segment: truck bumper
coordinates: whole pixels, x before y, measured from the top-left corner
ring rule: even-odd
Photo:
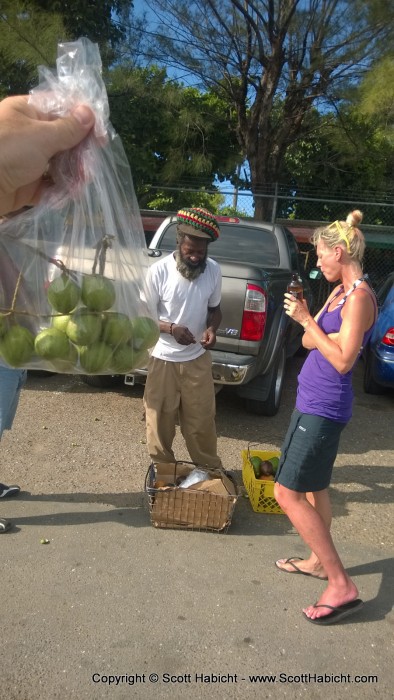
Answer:
[[[255,374],[256,357],[248,355],[236,355],[236,362],[234,362],[235,357],[234,354],[211,350],[212,358],[212,374],[215,383],[226,385],[241,385],[247,383]]]
[[[256,365],[256,358],[249,355],[237,355],[234,363],[234,354],[211,350],[212,360],[212,373],[215,384],[226,385],[242,385],[248,383],[254,376],[256,372],[255,363]],[[124,380],[125,384],[133,386],[136,383],[144,383],[147,373],[146,368],[140,368],[133,373],[126,375]]]

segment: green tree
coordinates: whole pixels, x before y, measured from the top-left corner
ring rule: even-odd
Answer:
[[[357,83],[372,61],[382,53],[386,38],[390,35],[394,11],[394,0],[271,0],[149,0],[161,24],[154,37],[149,33],[149,56],[154,50],[158,61],[174,70],[188,70],[200,86],[217,94],[233,108],[237,121],[237,134],[240,152],[245,154],[249,164],[251,187],[255,200],[255,217],[264,218],[270,214],[267,199],[260,197],[272,183],[279,181],[283,172],[286,152],[300,136],[304,121],[314,106],[321,107],[323,103],[338,102],[348,84]],[[280,110],[276,106],[280,98]]]
[[[122,17],[128,17],[132,4],[131,0],[94,0],[72,0],[2,0],[0,7],[0,59],[2,68],[0,76],[0,98],[10,94],[27,93],[37,83],[38,75],[37,66],[42,65],[51,67],[55,64],[58,43],[77,39],[82,35],[99,44],[103,63],[105,66],[114,61],[115,51],[126,34],[123,23],[117,22],[115,12]]]
[[[107,80],[110,104],[111,120],[123,143],[131,168],[138,200],[142,208],[176,209],[189,203],[205,205],[216,174],[225,179],[233,172],[240,158],[235,129],[235,123],[222,100],[215,94],[201,93],[195,88],[186,88],[178,83],[168,80],[165,69],[151,68],[135,68],[122,64],[111,70]]]
[[[371,70],[364,79],[360,87],[359,96],[360,101],[359,106],[361,113],[374,120],[374,122],[383,132],[386,137],[394,144],[394,55],[385,56],[385,57],[371,68]]]

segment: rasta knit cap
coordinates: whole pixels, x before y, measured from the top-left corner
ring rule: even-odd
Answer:
[[[219,236],[220,231],[219,226],[213,214],[204,208],[187,208],[177,211],[177,217],[178,229],[180,233],[183,233],[189,235],[209,239],[210,242],[215,241]]]

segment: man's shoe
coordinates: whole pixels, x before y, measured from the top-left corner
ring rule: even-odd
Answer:
[[[4,519],[0,519],[0,534],[4,533],[11,529],[11,523],[8,521]]]
[[[4,484],[0,483],[0,498],[4,498],[16,496],[20,493],[20,488],[18,485],[14,485],[8,486]]]

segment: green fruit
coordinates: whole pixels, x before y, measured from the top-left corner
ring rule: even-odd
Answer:
[[[256,478],[259,478],[261,470],[261,468],[262,460],[257,456],[254,456],[250,457],[250,462],[251,464]]]
[[[69,352],[68,356],[63,359],[56,358],[50,361],[50,363],[53,367],[56,372],[63,373],[71,373],[76,369],[78,361],[78,352],[76,347],[71,343],[69,343]]]
[[[8,321],[9,316],[5,314],[1,313],[0,314],[0,337],[4,335],[8,329],[9,326]]]
[[[107,278],[100,275],[88,275],[83,277],[82,284],[82,300],[88,309],[94,311],[104,311],[108,309],[114,304],[116,295],[113,283]]]
[[[136,352],[131,346],[125,345],[120,345],[114,352],[112,358],[111,367],[115,374],[125,374],[138,367],[143,367],[146,363],[147,357],[147,353],[145,350]]]
[[[39,356],[49,360],[56,359],[56,358],[63,359],[68,357],[70,350],[70,342],[66,334],[62,331],[58,330],[55,328],[48,328],[43,330],[36,336],[34,344],[35,351]]]
[[[62,315],[54,316],[52,320],[52,327],[64,332],[66,332],[66,328],[69,321],[71,317],[68,313],[67,315]]]
[[[8,365],[12,367],[20,367],[30,361],[34,351],[34,335],[26,328],[19,325],[12,325],[0,340],[0,353]]]
[[[133,328],[131,320],[124,314],[115,312],[109,312],[103,315],[103,325],[102,340],[112,346],[116,346],[127,343],[131,339],[133,332]]]
[[[79,357],[81,366],[88,374],[92,374],[101,372],[104,370],[109,370],[111,365],[112,355],[112,348],[106,344],[100,341],[86,347],[81,347]]]
[[[71,316],[66,328],[66,333],[69,339],[74,343],[82,346],[89,345],[97,341],[100,336],[102,328],[102,322],[99,315],[91,313],[85,309],[79,309]]]
[[[59,277],[55,278],[50,284],[47,290],[47,298],[52,307],[61,314],[66,314],[72,311],[77,305],[80,299],[81,291],[78,285],[66,274],[62,273]]]
[[[158,323],[150,317],[137,317],[132,320],[133,333],[132,340],[133,347],[138,351],[147,350],[155,345],[159,338],[160,334]]]
[[[279,458],[275,456],[275,457],[270,458],[269,462],[273,465],[272,466],[273,474],[275,474],[278,468],[279,464]]]

